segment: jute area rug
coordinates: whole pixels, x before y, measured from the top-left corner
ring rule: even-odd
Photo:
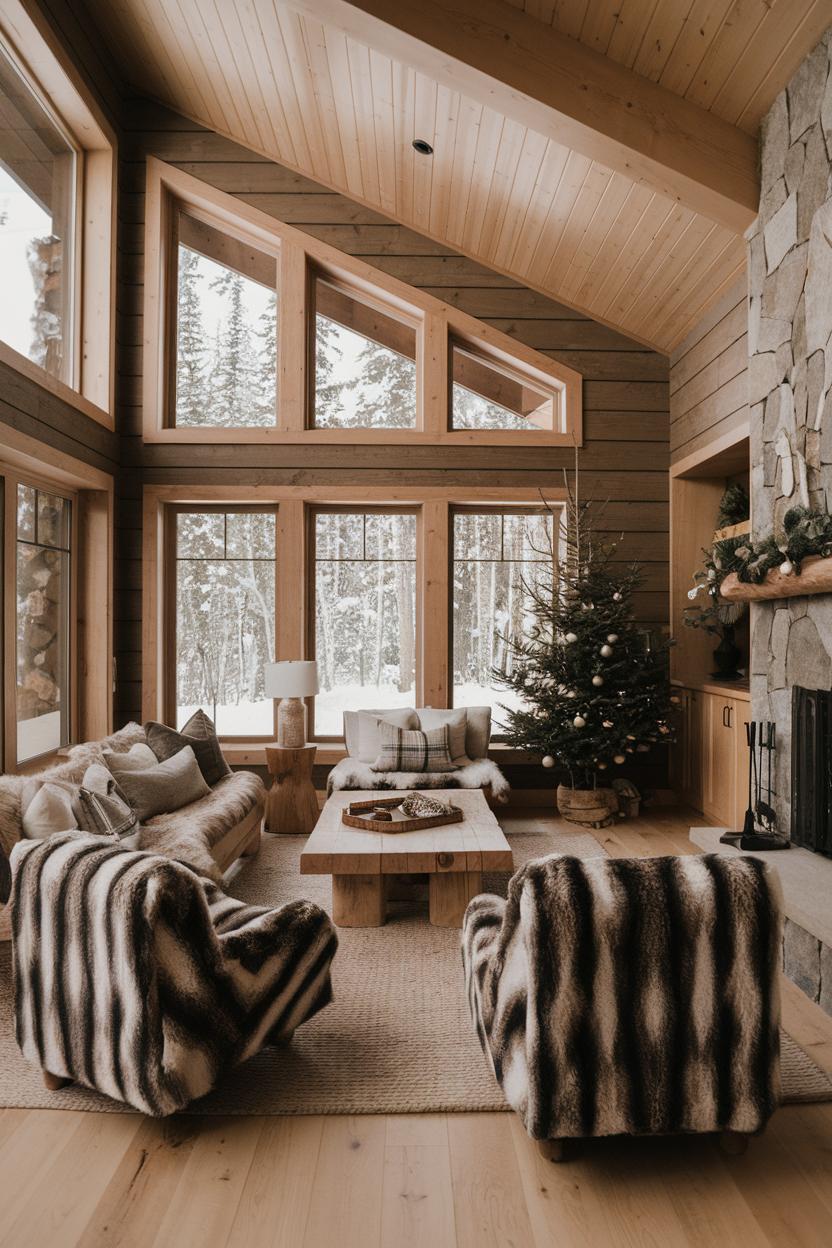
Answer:
[[[421,903],[403,903],[383,928],[341,930],[333,972],[335,1002],[297,1032],[290,1048],[265,1050],[227,1076],[219,1088],[187,1111],[213,1115],[377,1114],[491,1111],[507,1109],[473,1032],[465,1000],[458,931],[431,927]],[[52,1094],[45,1090],[40,1073],[22,1059],[14,1039],[9,944],[3,944],[0,955],[0,1107],[60,1108],[101,1112],[133,1112],[108,1098],[76,1086]],[[298,867],[303,838],[265,836],[259,856],[243,862],[228,890],[245,901],[261,903],[305,896],[330,909],[329,877],[300,876]],[[832,1100],[832,1081],[785,1032],[783,1036],[783,1081],[786,1101]],[[593,836],[579,831],[510,835],[516,865],[555,851],[587,859],[604,853]],[[509,875],[485,876],[485,890],[504,894]]]

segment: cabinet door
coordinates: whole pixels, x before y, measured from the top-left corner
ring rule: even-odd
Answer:
[[[707,727],[704,806],[704,812],[722,826],[733,827],[735,805],[736,757],[735,737],[736,709],[735,700],[708,693],[706,722]]]

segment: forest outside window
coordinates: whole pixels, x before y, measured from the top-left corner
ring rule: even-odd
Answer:
[[[16,687],[17,763],[22,763],[65,746],[71,739],[70,693],[71,669],[71,559],[72,503],[68,498],[22,483],[17,486],[16,529]]]
[[[224,737],[274,738],[274,702],[264,694],[265,664],[275,659],[276,597],[276,508],[175,508],[171,528],[173,579],[169,588],[173,665],[170,693],[175,704],[168,709],[180,727],[197,708],[203,708],[214,721],[218,734]]]
[[[0,340],[54,377],[70,385],[75,384],[73,341],[74,329],[75,251],[78,187],[78,152],[67,132],[19,70],[9,51],[0,44],[0,272],[3,276],[3,297],[0,301]]]
[[[417,697],[416,646],[417,515],[414,511],[321,509],[314,512],[312,530],[314,574],[314,643],[321,690],[315,700],[315,735],[320,738],[338,738],[343,734],[343,711],[414,705]]]
[[[452,368],[451,426],[454,430],[511,431],[522,433],[534,430],[555,430],[558,426],[559,399],[556,391],[532,382],[526,375],[495,359],[457,342],[451,342]]]
[[[316,428],[343,429],[353,428],[414,429],[417,423],[417,330],[414,326],[396,318],[338,285],[319,276],[314,280],[314,380],[313,423]]]
[[[177,212],[176,247],[175,361],[173,370],[172,423],[181,428],[210,427],[217,428],[274,427],[277,419],[277,359],[278,325],[277,258],[191,214],[181,211]]]
[[[465,510],[453,513],[452,613],[453,665],[452,702],[454,706],[493,705],[498,726],[501,705],[515,710],[521,705],[516,693],[499,685],[495,672],[511,670],[512,657],[509,639],[522,637],[531,621],[527,588],[542,592],[552,592],[554,520],[550,512],[523,510]]]

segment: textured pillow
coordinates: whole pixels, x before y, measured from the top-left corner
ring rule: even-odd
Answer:
[[[31,839],[45,839],[57,833],[78,829],[77,819],[73,806],[73,786],[46,781],[41,784],[24,809],[22,820],[24,836]]]
[[[466,708],[448,709],[418,708],[419,728],[423,731],[432,731],[447,724],[449,730],[450,754],[457,766],[463,766],[470,762],[466,749],[466,737],[468,720]]]
[[[141,770],[155,766],[158,761],[157,757],[146,743],[136,743],[127,752],[119,752],[108,750],[103,751],[104,762],[111,773],[117,777],[123,772]]]
[[[403,729],[418,729],[419,725],[418,717],[414,708],[396,708],[388,710],[363,710],[353,713],[358,733],[351,733],[353,740],[357,734],[357,751],[354,755],[348,744],[348,752],[361,761],[372,764],[380,752],[382,744],[379,728],[382,721]],[[345,724],[349,713],[345,713]]]
[[[491,734],[491,707],[487,706],[467,707],[466,753],[468,758],[473,761],[483,759],[487,757]]]
[[[148,744],[159,761],[167,760],[187,746],[191,747],[206,783],[212,786],[232,772],[224,757],[211,719],[200,709],[194,713],[180,731],[156,722],[149,722],[145,726]]]
[[[380,753],[372,765],[373,770],[384,772],[411,772],[420,773],[452,771],[457,768],[449,753],[449,729],[447,725],[431,731],[406,730],[381,721],[379,729],[382,740]]]
[[[118,839],[131,836],[138,831],[138,816],[126,800],[115,779],[106,766],[99,764],[92,764],[85,773],[76,799],[73,804],[77,819],[77,826],[83,830],[98,835],[114,837]]]
[[[173,756],[145,770],[125,771],[119,775],[119,785],[127,801],[135,812],[140,822],[144,822],[155,815],[173,812],[210,794],[210,789],[203,776],[191,746],[186,746]]]

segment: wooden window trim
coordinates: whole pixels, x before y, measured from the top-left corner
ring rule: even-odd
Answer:
[[[163,535],[164,557],[163,580],[163,647],[164,665],[162,722],[176,726],[176,568],[177,561],[176,542],[176,516],[183,514],[194,513],[235,514],[261,512],[274,514],[276,523],[275,568],[275,640],[277,645],[278,630],[277,626],[282,608],[279,591],[279,541],[278,534],[280,509],[278,504],[208,503],[181,503],[168,505],[163,512]],[[271,734],[255,736],[223,735],[222,740],[232,741],[271,742],[277,738],[277,701],[273,708],[273,730]]]
[[[448,304],[310,236],[154,157],[147,159],[145,242],[143,431],[145,442],[351,444],[569,446],[582,444],[582,375]],[[171,357],[170,306],[176,290],[170,279],[170,216],[174,203],[190,213],[205,213],[216,227],[243,236],[259,247],[280,249],[278,350],[279,398],[275,428],[180,428],[165,426],[167,368]],[[417,354],[420,398],[416,429],[333,429],[309,427],[309,368],[310,270],[319,271],[403,320],[420,319]],[[508,363],[515,373],[528,373],[532,382],[558,392],[562,428],[550,430],[453,430],[448,426],[450,337]]]
[[[72,296],[74,312],[71,384],[58,379],[6,344],[0,342],[0,360],[100,424],[113,430],[115,382],[116,194],[117,144],[115,132],[90,92],[74,63],[37,7],[18,0],[0,0],[0,33],[37,94],[43,98],[77,147],[79,155],[76,197],[75,258]]]
[[[540,510],[541,498],[539,488],[445,485],[427,486],[253,486],[168,484],[143,487],[142,672],[142,713],[144,720],[165,718],[164,531],[165,509],[179,505],[188,506],[246,504],[255,510],[275,503],[278,509],[277,652],[278,660],[307,659],[315,654],[310,639],[314,618],[311,595],[310,516],[317,508],[356,511],[417,510],[417,676],[415,704],[447,708],[449,699],[451,533],[450,516],[453,509],[487,510],[491,507],[508,511]],[[321,761],[337,761],[339,737],[322,743]],[[547,501],[555,506],[565,503],[565,488],[547,490]],[[245,762],[249,755],[239,738],[234,740],[235,760]],[[252,759],[260,760],[260,746],[252,742]]]

